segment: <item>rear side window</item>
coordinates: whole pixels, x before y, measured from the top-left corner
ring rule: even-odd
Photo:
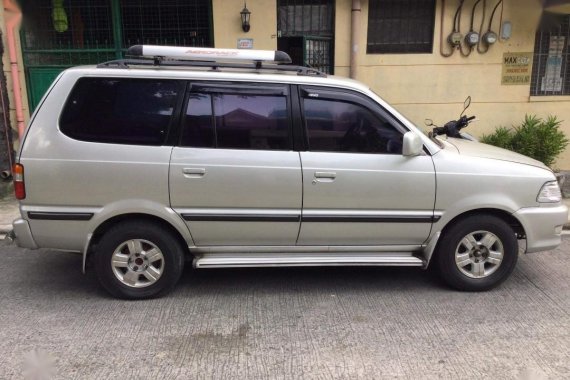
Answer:
[[[187,147],[263,150],[290,150],[290,142],[289,123],[286,96],[275,95],[209,93],[198,93],[192,92],[190,96],[185,117],[181,145]]]
[[[59,122],[61,131],[68,136],[75,139],[91,142],[139,145],[160,145],[164,144],[179,96],[183,90],[183,82],[174,80],[136,79],[117,78],[81,78],[74,87],[66,103]]]

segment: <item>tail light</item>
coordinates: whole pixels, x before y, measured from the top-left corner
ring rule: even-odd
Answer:
[[[18,200],[25,199],[26,195],[24,176],[24,169],[23,165],[19,164],[14,164],[13,169],[13,178],[15,195]]]

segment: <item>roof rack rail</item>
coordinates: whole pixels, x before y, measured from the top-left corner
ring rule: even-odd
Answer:
[[[219,62],[209,61],[184,61],[172,60],[150,59],[119,59],[105,62],[98,64],[96,68],[109,68],[114,67],[116,68],[127,69],[132,66],[147,66],[180,67],[209,67],[215,71],[219,71],[219,68],[229,68],[277,71],[286,72],[295,72],[299,75],[308,76],[315,76],[326,77],[327,74],[312,68],[303,66],[291,65],[261,64],[260,62],[244,63]]]
[[[145,45],[136,45],[128,48],[127,55],[142,57],[135,59],[122,59],[109,61],[98,64],[97,68],[106,68],[113,67],[126,69],[132,66],[156,66],[197,67],[211,67],[213,71],[222,68],[230,68],[280,71],[287,72],[295,72],[299,75],[327,77],[325,73],[308,67],[284,64],[282,63],[290,63],[291,59],[288,54],[280,51],[254,50],[222,49],[194,48]]]

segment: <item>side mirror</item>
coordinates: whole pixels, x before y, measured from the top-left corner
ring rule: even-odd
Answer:
[[[402,150],[403,156],[411,157],[412,156],[417,156],[421,154],[423,150],[423,143],[420,137],[415,133],[410,131],[404,134],[403,139],[403,148]]]

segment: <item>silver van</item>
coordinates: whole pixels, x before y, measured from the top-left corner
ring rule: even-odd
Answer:
[[[362,83],[284,64],[290,58],[281,52],[139,46],[129,48],[130,59],[68,69],[56,79],[32,117],[14,168],[15,187],[22,217],[13,223],[17,245],[27,248],[45,248],[78,252],[93,266],[103,287],[116,297],[136,299],[160,296],[174,287],[186,262],[198,268],[349,265],[438,267],[444,280],[455,289],[474,291],[489,290],[504,281],[515,268],[520,247],[528,253],[557,248],[567,215],[555,177],[548,167],[527,157],[465,139],[432,137],[425,134]]]

